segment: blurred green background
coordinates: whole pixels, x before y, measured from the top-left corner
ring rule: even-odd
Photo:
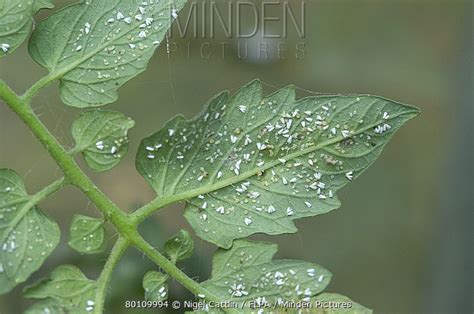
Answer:
[[[100,174],[88,172],[103,191],[125,210],[132,210],[152,199],[154,194],[135,170],[134,158],[140,139],[156,131],[169,119],[180,112],[190,117],[197,114],[208,99],[221,90],[233,90],[257,77],[265,81],[268,93],[289,83],[300,87],[299,97],[314,93],[371,93],[421,107],[422,115],[409,123],[394,138],[378,161],[363,176],[339,193],[344,206],[328,214],[298,221],[299,234],[272,237],[258,236],[253,238],[277,242],[281,246],[277,258],[302,259],[321,264],[333,272],[333,280],[328,290],[346,295],[380,313],[472,313],[472,175],[473,146],[472,135],[473,97],[473,1],[383,0],[308,0],[306,4],[306,38],[299,38],[291,26],[289,38],[275,40],[284,42],[288,49],[286,59],[259,60],[253,48],[262,38],[249,38],[249,58],[238,58],[236,40],[225,38],[220,31],[215,38],[193,38],[192,33],[184,38],[172,37],[172,53],[168,56],[163,45],[152,60],[147,71],[120,89],[120,101],[105,108],[121,111],[138,122],[131,134],[131,147],[127,158],[114,170]],[[30,192],[36,191],[62,174],[57,166],[16,116],[0,103],[0,168],[12,168],[24,177]],[[61,223],[63,232],[62,243],[32,279],[46,275],[59,264],[76,263],[91,279],[97,276],[107,255],[81,256],[67,246],[67,229],[74,213],[97,215],[94,207],[78,190],[67,188],[43,203],[42,208]],[[141,278],[146,271],[155,267],[141,254],[130,248],[116,271],[108,299],[108,313],[140,313],[124,309],[124,300],[142,300]],[[34,110],[66,146],[72,146],[69,126],[80,111],[61,104],[56,83],[42,92],[35,100]],[[0,76],[19,92],[23,92],[46,72],[29,59],[25,43],[15,54],[0,60]],[[147,222],[140,230],[148,240],[159,247],[167,237],[182,228],[191,229],[182,215],[183,204],[162,211]],[[193,278],[205,280],[210,272],[211,258],[214,247],[195,237],[197,249],[192,259],[181,266]],[[0,313],[19,313],[32,303],[21,298],[22,285],[11,294],[0,298]],[[192,297],[176,283],[171,288],[171,299],[185,300]],[[209,43],[212,49],[210,58],[200,56],[201,43]],[[304,42],[306,54],[304,58],[295,57],[298,42]],[[224,59],[219,51],[219,42],[229,42]],[[281,17],[281,6],[275,6],[270,13]],[[296,12],[301,7],[302,0],[292,0]],[[242,28],[251,26],[251,20],[244,16]],[[55,0],[58,8],[70,2]],[[43,12],[37,17],[38,21],[50,12]],[[218,1],[225,10],[227,1]],[[110,229],[110,240],[117,235]]]

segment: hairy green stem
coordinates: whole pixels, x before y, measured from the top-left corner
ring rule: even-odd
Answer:
[[[83,191],[103,213],[115,226],[119,227],[122,232],[130,232],[134,227],[130,222],[126,214],[122,211],[107,197],[103,194],[80,168],[75,161],[56,139],[49,131],[34,113],[28,103],[19,97],[2,81],[0,81],[0,96],[6,103],[30,129],[47,150],[63,171],[71,183]]]
[[[97,282],[97,292],[95,298],[95,302],[94,313],[99,314],[103,312],[108,285],[110,281],[112,273],[129,245],[128,240],[122,237],[120,237],[115,244],[111,251]]]
[[[201,285],[189,277],[183,272],[175,266],[173,262],[169,260],[159,252],[139,235],[131,240],[132,244],[138,249],[144,253],[154,262],[158,265],[167,273],[174,278],[184,286],[192,293],[208,300],[217,302],[220,301],[220,298],[210,292]]]
[[[208,300],[218,301],[218,298],[210,293],[198,283],[193,280],[184,273],[165,257],[157,251],[141,237],[137,230],[138,222],[121,210],[101,191],[97,187],[81,169],[73,158],[49,131],[34,113],[29,104],[32,98],[39,90],[51,81],[45,78],[36,83],[23,97],[19,97],[6,83],[0,80],[0,99],[4,101],[7,105],[28,127],[43,145],[65,174],[67,180],[85,193],[96,206],[107,218],[115,227],[122,237],[134,246],[143,252],[153,261],[172,277],[182,284],[186,288],[197,295],[205,295]]]

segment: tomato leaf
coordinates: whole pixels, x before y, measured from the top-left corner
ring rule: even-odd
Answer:
[[[188,259],[192,256],[194,248],[194,243],[189,233],[185,230],[180,230],[177,234],[165,242],[164,249],[166,253],[172,260],[177,261]]]
[[[115,102],[117,98],[117,89],[135,76],[144,71],[157,46],[161,43],[172,22],[187,0],[144,1],[140,0],[96,0],[86,1],[65,7],[50,16],[38,25],[31,38],[29,48],[32,58],[50,71],[49,80],[60,79],[60,97],[66,105],[77,107],[93,107]]]
[[[12,52],[21,45],[28,36],[33,26],[33,17],[40,9],[51,9],[54,5],[48,0],[2,0],[0,3],[0,58]]]
[[[31,274],[40,268],[44,261],[52,252],[59,242],[60,234],[60,230],[57,224],[43,213],[27,193],[23,181],[14,171],[6,169],[0,169],[0,247],[1,251],[0,258],[0,294],[6,293],[12,289],[17,285],[28,279]]]
[[[118,112],[98,110],[92,110],[81,114],[79,118],[75,120],[72,126],[72,134],[76,143],[75,152],[81,152],[88,166],[97,171],[106,171],[117,165],[128,151],[128,132],[135,124],[133,120]]]
[[[284,88],[264,98],[260,81],[254,81],[239,90],[232,96],[224,92],[213,98],[199,116],[189,121],[180,116],[168,122],[163,129],[143,140],[136,159],[137,169],[156,191],[159,198],[166,198],[173,201],[187,200],[185,216],[200,237],[221,247],[230,248],[234,239],[243,238],[256,233],[263,233],[272,235],[297,232],[293,220],[325,213],[341,206],[335,192],[355,179],[374,162],[395,132],[407,121],[418,114],[419,109],[375,96],[315,96],[296,100],[293,86]]]
[[[91,313],[94,309],[94,302],[95,294],[97,289],[96,282],[88,279],[77,267],[70,265],[62,265],[55,269],[48,278],[40,281],[33,285],[29,286],[24,289],[24,297],[32,299],[38,299],[42,301],[33,306],[29,311],[31,313],[37,313],[43,308],[43,313],[55,313],[53,309],[60,313]],[[45,307],[50,311],[44,311]]]
[[[210,279],[201,284],[212,293],[228,301],[235,301],[240,303],[251,300],[263,305],[274,305],[284,301],[295,300],[303,300],[308,301],[314,296],[322,292],[328,284],[332,276],[330,272],[318,265],[308,262],[293,260],[271,260],[277,249],[275,244],[237,239],[231,249],[218,249],[214,256],[212,275]]]
[[[105,235],[104,220],[81,215],[75,215],[72,222],[70,229],[70,238],[68,243],[70,247],[77,251],[81,253],[90,254],[97,253],[103,251],[105,242]]]
[[[163,301],[167,300],[168,296],[168,283],[167,285],[168,276],[162,273],[155,271],[150,271],[145,274],[143,281],[143,287],[145,291],[145,300],[150,301],[158,302],[159,301]]]

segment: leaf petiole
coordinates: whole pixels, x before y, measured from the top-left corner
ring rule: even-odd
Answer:
[[[95,304],[94,313],[98,314],[103,313],[108,284],[109,284],[113,271],[117,265],[121,258],[124,253],[130,244],[128,240],[122,237],[120,237],[115,244],[111,251],[109,256],[99,277],[97,281],[97,291],[95,299]]]

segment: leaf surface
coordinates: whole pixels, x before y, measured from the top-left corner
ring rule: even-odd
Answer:
[[[172,260],[177,261],[188,259],[192,256],[194,248],[194,243],[189,233],[185,230],[180,230],[177,234],[165,242],[164,249],[166,253]]]
[[[93,311],[94,307],[94,300],[97,287],[96,282],[88,279],[77,267],[70,265],[62,265],[55,269],[51,274],[49,278],[42,280],[35,284],[25,288],[24,295],[26,298],[43,300],[29,309],[29,313],[37,313],[43,308],[47,307],[53,313],[52,309],[56,309],[60,313],[89,313]]]
[[[33,16],[40,10],[46,8],[50,9],[54,5],[48,0],[0,0],[0,58],[11,53],[22,44],[29,34],[33,25]]]
[[[331,279],[331,273],[319,265],[307,262],[294,260],[272,260],[273,255],[276,251],[276,245],[268,243],[243,240],[237,240],[230,250],[218,249],[213,260],[213,269],[211,278],[201,284],[211,292],[224,300],[242,302],[252,300],[257,300],[258,304],[268,304],[273,305],[283,301],[309,300],[313,296],[323,291]]]
[[[52,252],[59,242],[60,232],[58,225],[48,217],[35,205],[35,201],[27,194],[26,189],[22,180],[14,171],[6,169],[0,169],[0,294],[8,292],[18,284],[28,279],[31,274],[40,268],[44,261]]]
[[[104,249],[105,238],[104,220],[81,215],[75,215],[72,222],[70,229],[70,239],[68,243],[70,247],[79,252],[87,254],[92,254],[100,252]]]
[[[129,142],[128,137],[128,132],[135,124],[133,120],[125,116],[121,113],[112,111],[92,110],[84,113],[72,124],[72,134],[76,144],[75,151],[81,152],[88,166],[97,171],[106,171],[117,165],[128,151]]]
[[[34,60],[49,70],[51,79],[60,79],[60,95],[65,104],[76,107],[90,107],[99,106],[116,101],[118,88],[146,69],[148,62],[182,7],[186,4],[187,0],[92,0],[68,6],[50,16],[38,25],[30,40],[29,51]]]
[[[54,314],[69,314],[66,308],[62,306],[56,301],[52,299],[47,299],[36,303],[27,309],[24,313],[27,314],[43,314],[47,313]]]
[[[187,200],[185,216],[200,237],[221,247],[230,248],[233,240],[257,233],[263,233],[272,235],[297,232],[293,220],[325,213],[341,206],[335,192],[356,178],[373,163],[392,136],[405,122],[418,114],[419,109],[374,96],[317,96],[296,100],[294,86],[286,87],[267,97],[263,97],[262,86],[259,81],[253,81],[231,96],[226,91],[213,98],[198,117],[189,121],[180,116],[168,122],[163,129],[143,140],[137,155],[137,169],[161,197],[174,201]]]
[[[145,300],[150,301],[163,301],[167,300],[168,296],[168,283],[167,285],[168,276],[162,273],[155,271],[150,271],[145,274],[143,280],[143,287],[145,291]]]

